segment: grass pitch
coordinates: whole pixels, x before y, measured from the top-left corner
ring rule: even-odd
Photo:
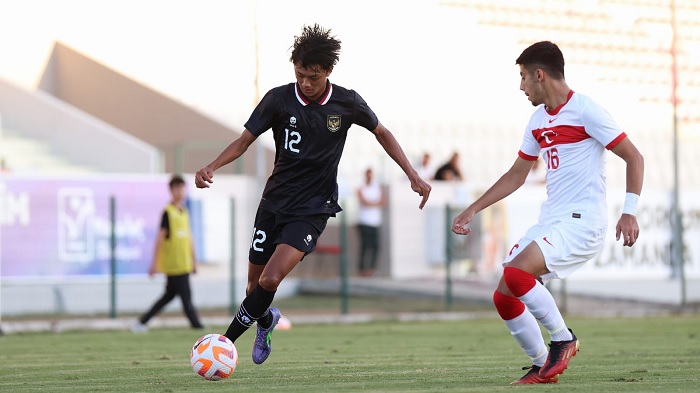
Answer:
[[[700,386],[700,315],[661,318],[617,319],[571,319],[567,321],[581,341],[581,352],[571,360],[569,368],[561,377],[558,384],[532,387],[515,387],[508,384],[524,374],[520,367],[528,365],[528,360],[508,333],[502,321],[494,319],[458,321],[412,322],[387,322],[335,325],[311,325],[297,324],[289,331],[275,331],[273,343],[273,353],[264,365],[254,365],[250,357],[254,330],[249,330],[237,343],[240,358],[237,370],[230,379],[219,381],[207,381],[194,374],[189,365],[189,350],[195,340],[206,332],[178,329],[152,330],[145,334],[96,331],[32,334],[16,334],[0,337],[0,392],[367,392],[491,392],[519,390],[597,392],[696,392]],[[221,332],[223,327],[212,327],[208,331]]]

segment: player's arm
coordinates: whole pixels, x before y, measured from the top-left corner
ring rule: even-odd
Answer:
[[[190,240],[192,253],[192,273],[197,273],[198,268],[198,264],[196,254],[195,248],[194,241],[191,236]]]
[[[616,239],[618,240],[622,237],[624,246],[632,246],[636,241],[639,235],[639,227],[636,219],[637,201],[642,189],[644,170],[644,160],[641,154],[629,138],[625,138],[610,150],[626,162],[626,192],[627,194],[622,214],[616,226]]]
[[[381,189],[381,193],[380,200],[376,205],[381,207],[386,205],[387,203],[387,196],[383,189]]]
[[[198,171],[195,175],[195,185],[199,188],[208,188],[210,183],[213,183],[213,179],[214,171],[234,161],[240,157],[257,138],[256,136],[246,129],[245,129],[239,138],[235,140],[230,144],[208,165]]]
[[[364,197],[360,188],[358,188],[356,192],[357,196],[361,206],[367,206],[368,204],[368,202]]]
[[[192,274],[197,273],[198,267],[194,238],[191,228],[189,231],[189,238],[191,254],[192,262]]]
[[[453,220],[452,229],[454,233],[465,235],[469,233],[470,229],[466,227],[477,213],[506,197],[515,191],[523,185],[534,161],[526,160],[518,156],[511,168],[503,175],[482,195]]]
[[[420,177],[412,166],[398,142],[391,132],[380,123],[378,123],[377,127],[372,131],[380,144],[387,153],[401,168],[408,177],[413,191],[419,194],[422,198],[419,208],[422,209],[428,200],[431,190],[431,186]]]

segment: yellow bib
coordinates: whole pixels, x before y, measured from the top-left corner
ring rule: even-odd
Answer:
[[[180,210],[177,206],[170,204],[165,209],[169,223],[169,236],[164,240],[158,256],[158,264],[159,270],[167,275],[179,275],[189,273],[193,270],[192,249],[191,245],[189,219],[187,209]]]

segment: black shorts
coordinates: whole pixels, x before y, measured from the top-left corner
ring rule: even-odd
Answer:
[[[278,243],[286,244],[291,246],[307,255],[315,249],[317,240],[324,230],[330,215],[322,214],[307,216],[289,216],[273,213],[259,207],[256,215],[248,261],[256,265],[264,265],[269,261]]]

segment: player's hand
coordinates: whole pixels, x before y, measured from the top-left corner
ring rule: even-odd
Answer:
[[[623,246],[627,246],[631,247],[637,240],[639,235],[639,228],[637,220],[635,216],[628,214],[622,214],[616,226],[616,240],[620,240],[622,236],[623,242]]]
[[[214,172],[211,168],[207,166],[197,171],[195,175],[195,184],[197,188],[209,188],[211,183],[213,183]]]
[[[416,179],[411,180],[411,187],[413,191],[419,194],[422,198],[419,208],[422,210],[426,203],[429,197],[432,188],[429,184],[419,177],[414,178]]]
[[[150,278],[153,278],[158,271],[157,270],[156,264],[155,263],[150,266],[149,271],[148,273]]]
[[[467,207],[463,212],[453,219],[451,230],[455,233],[461,235],[466,235],[470,233],[471,229],[466,226],[472,221],[475,214],[474,211]]]

